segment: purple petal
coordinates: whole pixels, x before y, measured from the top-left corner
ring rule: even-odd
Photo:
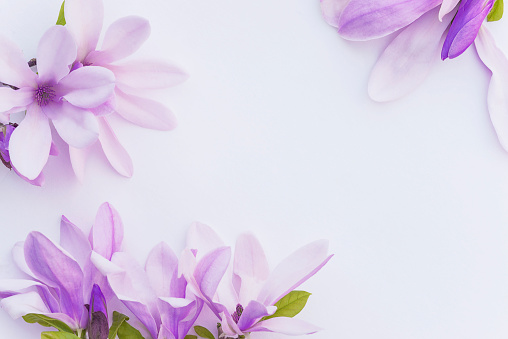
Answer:
[[[94,251],[109,260],[115,252],[121,251],[122,242],[124,233],[123,228],[123,224],[117,211],[108,203],[103,203],[99,208],[96,216],[95,223],[93,226],[91,231],[92,247]]]
[[[314,333],[320,330],[320,328],[308,323],[301,320],[295,318],[283,317],[276,317],[260,322],[249,330],[253,332],[265,331],[283,334],[288,335],[305,335]]]
[[[23,88],[16,90],[6,87],[2,87],[0,90],[0,112],[6,112],[16,108],[21,110],[25,107],[31,104],[34,100],[34,88]]]
[[[35,186],[43,186],[44,182],[45,182],[45,178],[42,172],[38,175],[35,179],[31,180],[19,173],[19,171],[14,167],[12,167],[12,168],[17,175],[27,182]]]
[[[175,337],[167,327],[162,324],[161,324],[159,332],[157,339],[176,339]]]
[[[328,255],[328,241],[320,240],[309,244],[301,248],[282,261],[273,271],[261,291],[257,300],[265,305],[274,305],[278,300],[297,287],[320,270],[331,258],[334,255]]]
[[[355,0],[351,0],[343,11],[339,21],[339,34],[344,38],[350,40],[367,40],[379,38],[390,34],[410,24],[427,12],[441,4],[443,0],[379,0],[375,1]]]
[[[276,310],[276,308],[269,306],[270,310],[264,305],[256,301],[252,300],[243,311],[243,312],[238,323],[238,326],[242,332],[247,330],[263,317],[273,314]]]
[[[145,266],[145,270],[151,285],[158,297],[168,297],[185,298],[186,283],[184,278],[178,278],[178,259],[170,247],[166,243],[162,242],[153,248],[148,257]]]
[[[13,261],[20,270],[29,276],[33,278],[35,278],[35,276],[26,263],[24,252],[24,241],[20,241],[15,244],[11,252]]]
[[[321,4],[322,15],[327,23],[334,27],[338,27],[339,23],[339,19],[341,15],[343,10],[348,4],[351,0],[320,0]]]
[[[197,250],[197,259],[201,258],[205,254],[220,247],[224,246],[223,242],[214,230],[208,226],[204,224],[196,222],[190,226],[187,236],[187,242],[186,247],[192,250]]]
[[[174,129],[177,123],[176,118],[172,112],[172,111],[159,102],[125,93],[117,88],[115,91],[117,103],[117,113],[127,120],[141,127],[166,131]]]
[[[494,0],[462,0],[457,13],[451,25],[443,46],[441,57],[444,61],[447,57],[451,59],[456,57],[463,53],[474,41],[483,22],[490,11],[494,3]]]
[[[2,51],[0,54],[0,82],[15,86],[19,88],[28,87],[34,88],[37,84],[36,82],[37,76],[29,67],[21,50],[13,42],[2,35],[0,35],[0,46],[2,47]]]
[[[448,15],[442,23],[436,18],[437,9],[428,12],[405,29],[390,43],[380,57],[372,71],[369,81],[368,89],[370,97],[375,101],[384,102],[398,99],[411,92],[424,81],[434,65],[439,61],[439,52],[444,39],[444,33],[454,15]]]
[[[83,231],[76,226],[72,223],[64,216],[62,216],[60,228],[60,244],[64,249],[68,251],[79,264],[83,268],[88,261],[91,253],[91,247],[89,242]]]
[[[146,19],[136,16],[128,16],[115,21],[108,29],[105,34],[104,40],[100,51],[91,54],[84,62],[99,65],[104,65],[124,58],[132,54],[140,48],[142,44],[146,41],[150,34],[150,24]]]
[[[74,106],[66,101],[61,101],[57,103],[52,103],[44,107],[44,111],[52,120],[54,126],[61,138],[69,145],[78,148],[83,148],[92,144],[98,139],[99,133],[99,128],[97,118],[90,111]]]
[[[62,312],[68,315],[72,318],[78,321],[80,320],[84,309],[84,305],[82,292],[83,288],[83,274],[77,262],[66,254],[47,238],[42,234],[38,232],[31,232],[27,237],[24,247],[26,260],[28,265],[31,270],[39,280],[48,285],[59,289],[59,296]]]
[[[1,308],[5,310],[13,319],[17,319],[29,313],[38,313],[36,314],[46,313],[50,312],[37,292],[29,292],[27,293],[14,295],[3,299],[0,302]]]
[[[162,324],[166,326],[169,330],[178,339],[183,339],[199,315],[203,303],[200,299],[199,304],[197,301],[179,298],[160,298],[158,304],[161,315]]]
[[[476,49],[483,63],[491,70],[492,74],[489,86],[487,100],[490,117],[498,138],[503,148],[508,152],[508,59],[496,44],[493,37],[486,27],[481,27],[477,38],[475,42]]]
[[[198,263],[195,269],[194,276],[201,292],[210,302],[215,294],[219,283],[226,271],[229,265],[231,256],[231,249],[228,247],[221,247],[206,254]]]
[[[81,0],[66,0],[64,9],[66,20],[66,26],[73,36],[77,44],[77,61],[83,61],[90,52],[95,51],[102,27],[104,11],[102,0],[89,0],[85,1]]]
[[[82,148],[76,148],[69,145],[69,155],[72,167],[75,174],[79,181],[83,183],[84,177],[85,167],[87,156],[90,151],[90,147]]]
[[[99,124],[99,140],[103,150],[110,164],[119,174],[129,178],[133,176],[133,166],[131,158],[125,149],[120,143],[110,126],[109,123],[105,117],[97,117]]]
[[[440,7],[439,15],[439,19],[441,22],[443,18],[448,14],[452,12],[455,7],[456,7],[460,0],[443,0],[443,2]]]
[[[154,89],[165,88],[177,85],[187,80],[188,75],[176,66],[161,60],[139,60],[135,61],[125,62],[120,65],[108,65],[107,68],[111,70],[115,75],[116,81],[116,85],[123,90],[127,89],[131,91],[138,89]]]
[[[37,51],[37,69],[39,76],[38,84],[43,84],[54,85],[61,79],[68,74],[70,70],[70,66],[76,58],[76,45],[71,35],[64,26],[56,25],[47,30],[40,40]]]
[[[89,304],[90,310],[89,309],[90,314],[97,312],[101,312],[107,317],[108,312],[107,311],[107,307],[105,298],[98,284],[93,284],[93,288],[92,288],[90,300]]]
[[[41,111],[39,106],[32,104],[27,109],[26,116],[13,133],[10,140],[9,150],[12,163],[21,174],[31,180],[37,178],[48,160],[52,139],[51,132],[48,120],[45,114]]]
[[[94,108],[99,106],[106,102],[113,94],[115,78],[113,73],[109,70],[103,67],[91,66],[87,66],[74,71],[63,78],[58,84],[58,93],[73,105],[82,108]]]

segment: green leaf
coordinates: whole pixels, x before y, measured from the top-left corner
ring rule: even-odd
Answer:
[[[113,313],[113,322],[110,328],[109,332],[108,339],[112,339],[116,338],[117,334],[118,331],[120,327],[125,321],[129,320],[129,318],[125,315],[115,311]]]
[[[43,326],[48,327],[53,327],[60,331],[61,331],[74,334],[74,332],[68,325],[63,322],[59,320],[54,319],[44,315],[31,313],[24,316],[23,317],[24,320],[28,323],[37,323]]]
[[[273,315],[262,318],[264,320],[276,317],[293,317],[296,315],[304,308],[311,293],[303,291],[292,291],[278,301],[275,305],[277,308],[276,312]]]
[[[214,335],[206,328],[201,326],[194,326],[194,329],[197,335],[204,338],[211,339],[215,339]]]
[[[78,339],[80,338],[71,333],[63,332],[54,332],[48,331],[50,332],[42,332],[41,335],[41,339]]]
[[[490,12],[487,17],[487,21],[491,22],[492,21],[497,21],[501,19],[503,15],[504,9],[504,5],[503,0],[496,0]]]
[[[144,339],[140,332],[125,321],[124,321],[119,328],[117,334],[119,339]]]
[[[197,339],[197,336],[193,335],[187,335],[183,338],[186,339]]]
[[[66,23],[64,12],[64,8],[65,0],[64,0],[61,6],[58,18],[56,24],[56,25],[60,25],[64,26]]]

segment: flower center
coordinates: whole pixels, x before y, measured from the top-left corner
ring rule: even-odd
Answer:
[[[53,86],[45,85],[41,85],[36,89],[35,94],[35,99],[37,102],[39,106],[46,106],[49,102],[53,100],[55,96],[55,92],[52,87]]]
[[[236,324],[237,323],[238,323],[242,314],[244,309],[242,305],[241,304],[237,304],[235,312],[231,315]]]

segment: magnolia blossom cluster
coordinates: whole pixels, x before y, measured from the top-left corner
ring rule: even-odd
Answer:
[[[197,223],[190,228],[186,246],[179,258],[166,243],[162,242],[153,248],[143,266],[122,249],[124,234],[122,222],[116,210],[106,202],[99,209],[93,226],[88,234],[62,216],[60,229],[60,244],[55,243],[40,232],[30,232],[25,241],[15,244],[11,255],[23,278],[11,279],[0,279],[0,306],[14,319],[21,317],[29,323],[37,323],[57,330],[43,332],[40,338],[83,338],[96,339],[117,338],[189,339],[204,338],[242,338],[263,331],[294,335],[310,334],[320,330],[315,326],[293,317],[304,308],[310,293],[294,290],[322,268],[330,259],[327,240],[313,242],[295,251],[271,271],[260,242],[252,234],[242,234],[237,240],[233,253],[210,227]]]
[[[501,19],[503,12],[503,0],[376,0],[321,0],[321,6],[324,18],[331,25],[337,28],[340,35],[347,40],[363,41],[380,38],[390,35],[395,36],[379,58],[371,73],[368,85],[368,91],[371,98],[377,101],[389,101],[398,99],[409,93],[422,83],[429,73],[433,65],[440,60],[452,59],[460,55],[473,44],[481,60],[492,73],[488,94],[488,107],[491,119],[502,146],[508,151],[508,59],[496,45],[492,35],[484,25],[485,20],[494,21]]]
[[[57,155],[51,125],[62,140],[68,145],[71,163],[78,178],[83,178],[86,155],[94,143],[99,142],[109,162],[118,173],[127,177],[133,176],[132,160],[117,138],[110,124],[110,115],[117,115],[141,127],[162,130],[171,130],[177,125],[173,113],[161,103],[139,96],[138,92],[177,85],[186,79],[186,74],[174,65],[158,60],[127,60],[129,56],[138,50],[150,35],[150,25],[146,19],[136,16],[130,16],[119,19],[107,29],[101,47],[98,43],[102,28],[104,10],[102,0],[66,0],[63,5],[58,24],[48,29],[40,39],[35,58],[28,63],[20,48],[7,38],[0,35],[0,83],[0,119],[2,136],[0,140],[0,158],[7,167],[13,169],[23,178],[33,184],[40,185],[44,182],[42,171],[50,154]],[[25,115],[19,125],[11,122],[11,113],[24,111]]]

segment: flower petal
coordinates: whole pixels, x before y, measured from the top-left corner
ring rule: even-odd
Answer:
[[[264,305],[252,299],[248,304],[243,311],[239,321],[238,322],[238,326],[242,332],[247,330],[263,317],[266,316],[271,315],[275,312],[277,308],[272,306],[267,307]]]
[[[219,283],[226,271],[229,265],[231,256],[231,249],[228,247],[221,247],[206,254],[197,264],[195,269],[194,276],[201,292],[210,303],[215,293]]]
[[[301,248],[282,261],[273,271],[261,291],[257,300],[265,305],[273,305],[281,298],[304,282],[318,271],[330,260],[333,255],[328,255],[328,241],[324,240],[320,240],[311,243]]]
[[[211,251],[224,246],[223,242],[215,231],[210,227],[202,223],[196,222],[190,226],[189,230],[187,234],[187,241],[186,248],[193,250],[197,250],[196,257],[199,260],[202,256]]]
[[[71,35],[64,26],[56,25],[46,31],[39,43],[37,51],[37,69],[39,76],[38,84],[44,84],[55,85],[56,83],[70,72],[70,66],[76,58],[76,45]]]
[[[186,283],[184,278],[178,278],[178,259],[171,248],[166,243],[162,242],[153,248],[148,257],[145,266],[145,270],[151,285],[158,297],[168,297],[185,298]]]
[[[83,273],[78,263],[42,234],[38,232],[31,232],[27,237],[24,247],[26,261],[28,266],[38,279],[45,284],[59,289],[59,296],[62,312],[68,315],[77,321],[81,319],[82,314],[84,310],[84,304],[82,292],[83,288]]]
[[[447,58],[453,59],[463,53],[474,41],[483,22],[493,6],[494,0],[462,0],[456,15],[450,27],[450,29],[444,42],[441,57],[444,61]]]
[[[86,236],[81,229],[80,229],[72,223],[64,216],[62,216],[60,227],[60,244],[63,248],[69,252],[82,268],[84,267],[89,260],[90,255],[92,250],[89,242]]]
[[[487,100],[490,117],[500,143],[505,150],[508,151],[508,59],[497,46],[490,32],[485,27],[481,27],[477,38],[475,42],[476,49],[483,63],[491,70],[492,74],[489,86]]]
[[[137,16],[127,16],[115,21],[108,29],[105,34],[103,44],[102,42],[101,50],[90,54],[84,63],[90,63],[98,65],[104,65],[124,58],[136,52],[149,37],[151,29],[148,20]]]
[[[258,323],[249,330],[253,332],[265,331],[283,334],[288,335],[302,335],[311,334],[321,330],[320,328],[308,323],[301,320],[295,318],[283,317],[275,317]]]
[[[94,108],[99,106],[106,102],[113,94],[115,78],[113,73],[109,70],[103,67],[92,66],[88,66],[77,69],[66,76],[58,83],[58,93],[73,105],[82,108]]]
[[[2,46],[2,51],[0,54],[0,82],[2,82],[19,88],[28,87],[36,88],[36,83],[37,75],[30,69],[20,48],[9,39],[0,34],[0,46]]]
[[[13,319],[17,319],[27,314],[32,313],[36,313],[38,314],[50,312],[37,292],[29,292],[27,293],[14,295],[4,299],[0,301],[1,308],[5,310]]]
[[[338,32],[344,38],[350,40],[367,40],[379,38],[390,34],[410,24],[427,12],[441,4],[443,0],[413,0],[409,1],[393,0],[379,0],[375,1],[355,0],[351,0],[349,4],[345,7],[339,20],[339,27]]]
[[[37,178],[48,160],[52,139],[51,132],[47,116],[40,110],[39,105],[33,104],[27,108],[26,116],[13,133],[10,140],[10,152],[11,162],[21,174],[31,180]]]
[[[442,19],[456,7],[460,0],[443,0],[443,2],[440,7],[439,16],[439,20],[442,21]]]
[[[125,93],[119,89],[117,87],[115,91],[117,103],[117,113],[127,120],[141,127],[166,131],[174,129],[177,123],[176,118],[172,112],[172,111],[159,102]]]
[[[122,242],[124,233],[123,228],[123,224],[117,211],[108,203],[103,203],[99,208],[96,216],[95,223],[91,230],[91,237],[92,247],[95,252],[110,260],[113,254],[113,253],[121,251]]]
[[[67,102],[63,101],[57,103],[53,103],[45,107],[44,110],[51,118],[54,126],[61,138],[69,145],[78,148],[83,148],[89,146],[97,140],[99,135],[99,128],[97,118],[90,111],[74,106]]]
[[[179,84],[188,79],[188,75],[176,66],[161,60],[139,60],[135,61],[124,62],[120,65],[111,65],[105,66],[114,73],[116,80],[116,84],[120,89],[130,91],[138,89],[157,89],[171,87]]]
[[[339,23],[339,19],[341,15],[343,10],[348,4],[351,0],[320,0],[321,4],[322,15],[327,23],[334,27],[338,27]]]
[[[199,302],[199,306],[197,301],[180,298],[159,298],[158,304],[161,315],[162,324],[166,326],[169,330],[178,339],[183,339],[199,314],[203,303],[200,299]],[[185,319],[189,319],[186,322]]]
[[[11,252],[13,260],[17,267],[23,272],[29,276],[35,278],[35,276],[26,263],[24,252],[24,241],[20,241],[15,244]]]
[[[79,181],[83,182],[84,178],[86,159],[90,151],[90,147],[80,148],[76,148],[69,145],[69,154],[72,167],[75,174]]]
[[[27,87],[16,90],[6,87],[0,87],[0,112],[6,112],[16,108],[20,110],[25,107],[31,104],[34,100],[34,88]]]
[[[383,102],[397,99],[409,93],[419,86],[427,76],[435,63],[439,60],[439,51],[442,45],[443,39],[443,34],[448,26],[453,16],[450,14],[441,22],[436,18],[437,12],[437,8],[427,13],[405,29],[391,42],[382,54],[376,64],[372,72],[369,80],[368,91],[370,96],[373,100]]]
[[[102,28],[104,12],[102,0],[89,0],[85,1],[81,0],[66,0],[64,9],[66,20],[66,26],[74,38],[77,44],[77,60],[82,62],[90,52],[95,50]]]
[[[133,176],[133,166],[131,158],[125,149],[120,143],[110,126],[109,123],[105,117],[97,117],[99,125],[99,139],[102,148],[110,164],[119,174],[129,178]]]

